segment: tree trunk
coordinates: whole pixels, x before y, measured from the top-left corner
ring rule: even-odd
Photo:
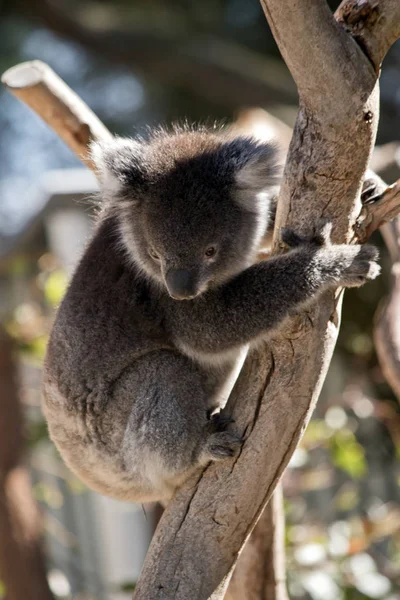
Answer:
[[[23,418],[16,380],[16,370],[13,353],[14,348],[10,339],[0,328],[0,541],[0,580],[5,585],[6,600],[53,600],[47,581],[43,555],[41,549],[41,521],[38,509],[32,495],[29,473],[22,461],[23,437]]]
[[[223,598],[237,558],[246,540],[268,501],[308,422],[328,367],[338,332],[340,296],[330,292],[323,295],[317,304],[295,317],[275,339],[250,353],[229,401],[232,413],[245,438],[241,454],[229,464],[211,465],[185,485],[165,511],[151,545],[135,594],[136,600],[183,599],[203,600]],[[397,0],[356,2],[350,0],[341,4],[336,21],[323,0],[264,0],[263,6],[276,40],[297,84],[300,96],[300,109],[289,151],[278,207],[276,234],[277,249],[279,228],[285,225],[307,234],[319,218],[332,220],[334,241],[341,243],[355,239],[353,227],[360,210],[360,195],[362,183],[375,139],[379,109],[378,75],[381,61],[390,45],[400,34],[400,4]]]
[[[225,600],[288,600],[285,581],[284,521],[282,487],[278,485],[269,503],[268,503],[245,545],[240,555],[226,595]]]

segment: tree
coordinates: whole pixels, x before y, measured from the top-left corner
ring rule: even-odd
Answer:
[[[241,454],[230,462],[209,466],[188,481],[165,511],[151,545],[135,595],[136,600],[177,599],[217,600],[223,598],[239,554],[271,496],[309,420],[330,361],[339,327],[341,294],[326,292],[312,308],[295,316],[274,339],[252,351],[245,363],[229,401],[229,407],[245,439]],[[335,243],[351,242],[364,231],[359,216],[362,183],[375,139],[378,117],[378,77],[381,62],[390,46],[400,35],[400,5],[397,0],[344,0],[334,17],[324,0],[263,0],[262,4],[278,45],[298,87],[300,107],[287,159],[284,179],[280,194],[274,247],[275,253],[280,251],[278,231],[284,224],[308,235],[320,217],[332,221]],[[388,208],[385,193],[377,205],[381,211],[368,232],[399,211]],[[83,150],[90,133],[90,121],[81,139]],[[368,216],[367,208],[363,210],[362,219]],[[275,588],[269,597],[278,597]],[[378,215],[373,207],[369,214]]]
[[[238,554],[270,497],[308,421],[324,378],[335,343],[340,315],[340,294],[326,293],[312,309],[299,315],[273,340],[249,356],[229,401],[234,417],[244,433],[246,440],[240,456],[230,465],[210,466],[197,478],[188,483],[165,512],[151,545],[135,595],[135,599],[177,598],[218,599],[223,597]],[[348,242],[355,237],[353,227],[360,210],[359,200],[362,182],[374,142],[378,118],[378,75],[381,63],[389,47],[400,36],[400,5],[395,1],[342,2],[334,18],[324,0],[263,0],[263,7],[282,54],[296,82],[300,98],[300,108],[289,151],[279,202],[276,231],[283,225],[288,225],[307,233],[319,217],[329,218],[334,223],[334,242]],[[274,249],[280,248],[277,236]]]

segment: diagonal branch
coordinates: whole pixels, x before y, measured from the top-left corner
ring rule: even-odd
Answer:
[[[111,137],[110,133],[98,118],[89,108],[54,72],[48,65],[38,60],[20,64],[7,70],[0,79],[10,92],[23,101],[47,123],[81,159],[87,166],[92,167],[88,154],[88,144],[91,139],[107,139]]]

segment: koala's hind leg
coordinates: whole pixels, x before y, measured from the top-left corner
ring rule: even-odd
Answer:
[[[197,467],[211,460],[217,460],[231,456],[236,452],[241,442],[239,436],[233,431],[228,430],[231,426],[225,417],[217,415],[209,417],[209,399],[205,387],[204,374],[185,356],[165,350],[146,355],[134,363],[130,369],[125,372],[114,388],[114,400],[125,403],[129,402],[131,406],[122,446],[125,467],[128,472],[132,473],[133,480],[141,481],[144,488],[153,488],[155,496],[164,497],[176,487]]]

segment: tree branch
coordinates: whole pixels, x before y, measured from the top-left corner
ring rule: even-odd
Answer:
[[[260,515],[298,442],[311,414],[324,378],[336,340],[339,315],[334,294],[328,293],[312,309],[296,317],[270,344],[253,351],[246,362],[228,403],[240,430],[244,433],[245,441],[241,454],[230,464],[211,465],[184,486],[165,512],[151,545],[135,595],[136,600],[180,599],[215,600],[223,597],[238,554]],[[338,26],[327,12],[325,3],[312,0],[268,0],[264,5],[276,39],[299,87],[301,106],[289,152],[278,206],[277,227],[288,225],[308,233],[318,217],[333,220],[335,241],[343,242],[352,238],[352,227],[360,208],[359,199],[362,181],[374,142],[378,117],[378,95],[377,76],[368,59],[349,34]]]
[[[283,57],[296,83],[300,95],[310,110],[316,109],[319,115],[325,119],[348,119],[348,110],[353,110],[360,105],[359,94],[372,90],[375,80],[371,67],[356,44],[343,28],[338,26],[325,0],[294,0],[289,7],[286,2],[260,0],[273,34]],[[336,102],[339,92],[341,96],[341,111],[337,111]],[[284,21],[289,35],[281,28]],[[320,100],[322,96],[325,100],[322,104]]]
[[[288,600],[286,588],[285,565],[285,544],[282,486],[278,485],[270,501],[264,510],[240,556],[232,577],[225,600]]]
[[[89,168],[93,168],[88,153],[88,144],[91,139],[106,139],[111,138],[111,134],[98,118],[80,98],[59,78],[49,66],[39,60],[20,64],[7,70],[0,79],[10,92],[23,101],[49,125],[79,157]]]
[[[343,26],[346,31],[350,33],[368,57],[373,65],[376,73],[378,73],[382,62],[392,44],[400,37],[400,3],[396,0],[344,0],[336,11],[336,17],[338,22]]]

